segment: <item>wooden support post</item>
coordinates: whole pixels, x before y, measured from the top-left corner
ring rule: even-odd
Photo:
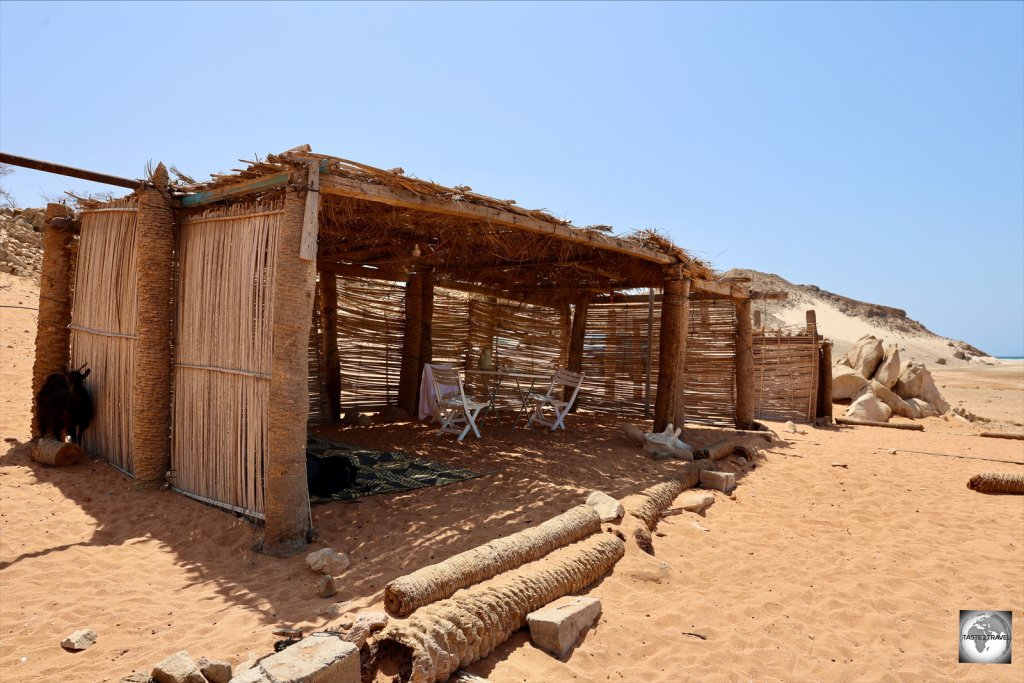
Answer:
[[[273,284],[273,359],[269,401],[270,406],[269,445],[265,468],[265,525],[262,551],[270,555],[287,556],[299,552],[306,547],[310,525],[310,515],[306,474],[306,443],[308,412],[308,345],[316,282],[315,261],[301,259],[300,246],[304,230],[305,190],[295,190],[290,187],[285,192],[284,210],[281,220]]]
[[[432,361],[432,328],[434,293],[434,274],[432,268],[425,268],[418,274],[422,278],[421,287],[421,327],[420,348],[418,360],[418,371],[416,377],[416,387],[417,411],[420,383],[424,366]]]
[[[576,301],[572,318],[568,354],[567,369],[573,372],[582,372],[582,364],[587,315],[589,307],[589,297],[585,296]],[[563,394],[563,400],[568,401],[573,390],[566,387]],[[579,396],[576,404],[572,408],[573,413],[579,405]]]
[[[340,362],[337,339],[337,283],[335,274],[322,271],[319,275],[320,293],[319,297],[320,305],[321,335],[320,340],[326,398],[325,403],[326,409],[325,424],[333,424],[338,421],[341,411],[341,391]]]
[[[31,430],[33,438],[39,436],[36,396],[50,374],[64,371],[70,362],[70,328],[72,312],[72,302],[71,287],[76,255],[71,248],[74,236],[72,230],[63,228],[70,225],[70,220],[53,220],[69,218],[72,213],[68,206],[51,202],[46,208],[45,217],[47,227],[43,235],[43,257],[41,273],[32,390],[33,408]]]
[[[417,411],[418,388],[421,368],[419,359],[421,351],[423,296],[423,277],[417,272],[406,285],[405,298],[405,326],[397,402],[398,407],[413,415]]]
[[[681,267],[675,266],[666,269],[662,302],[659,354],[659,378],[655,406],[654,431],[661,431],[670,423],[677,427],[683,427],[685,405],[684,405],[686,338],[688,326],[690,281],[683,275]]]
[[[131,446],[132,466],[137,488],[153,490],[163,486],[170,463],[172,374],[172,349],[174,314],[174,256],[176,248],[176,233],[173,206],[168,187],[168,174],[163,164],[159,164],[150,180],[151,187],[138,193],[138,212],[135,242],[136,276],[135,290],[136,312],[136,333],[134,374],[132,380]]]
[[[749,429],[754,419],[754,373],[753,340],[751,313],[751,303],[749,299],[738,299],[734,301],[736,321],[736,338],[735,381],[736,385],[735,420],[738,429]]]
[[[819,385],[821,380],[820,365],[819,339],[817,333],[816,315],[815,310],[811,309],[806,311],[806,332],[811,336],[812,346],[812,388],[810,394],[808,413],[808,422],[813,424],[816,416],[818,415],[818,399]]]
[[[648,293],[647,343],[646,350],[645,367],[644,408],[644,419],[650,419],[651,415],[651,396],[653,368],[653,337],[654,327],[653,323],[654,315],[654,303],[655,297],[653,288],[649,288]]]
[[[823,417],[832,418],[832,342],[825,342],[821,344],[819,369],[818,398],[818,416]]]

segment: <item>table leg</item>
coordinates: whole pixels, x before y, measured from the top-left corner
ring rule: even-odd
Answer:
[[[514,432],[523,416],[529,411],[528,395],[533,391],[536,380],[531,378],[530,386],[524,393],[518,378],[515,378],[517,390],[520,396],[521,407],[516,417],[512,430]]]

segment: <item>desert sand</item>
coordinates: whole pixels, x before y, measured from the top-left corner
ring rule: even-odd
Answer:
[[[1024,497],[976,494],[965,486],[970,476],[985,471],[1024,472],[1024,442],[978,438],[982,430],[1024,431],[1024,364],[942,369],[935,376],[951,405],[963,405],[992,424],[930,417],[923,433],[866,427],[818,428],[767,423],[779,436],[771,445],[755,440],[761,454],[740,476],[739,488],[731,498],[719,493],[704,517],[689,513],[667,516],[658,527],[653,558],[632,546],[614,571],[587,591],[603,600],[603,615],[564,663],[533,647],[524,630],[469,670],[496,683],[584,681],[1024,681]],[[483,440],[460,445],[422,425],[401,424],[327,430],[340,441],[398,449],[479,472],[486,476],[442,487],[313,507],[314,523],[322,535],[309,549],[332,546],[353,559],[336,597],[321,600],[302,556],[277,560],[252,552],[259,532],[244,520],[169,491],[139,492],[124,475],[98,460],[56,470],[32,463],[21,445],[28,439],[35,318],[32,310],[0,307],[0,643],[0,671],[6,681],[116,681],[179,650],[232,661],[272,651],[274,626],[331,627],[365,609],[381,607],[385,582],[436,560],[542,521],[580,503],[595,488],[620,497],[666,478],[674,464],[653,462],[621,436],[614,416],[575,415],[566,433],[531,432],[485,423]],[[1002,609],[1016,612],[1013,665],[957,664],[958,615],[960,609]],[[38,294],[30,281],[0,274],[0,305],[35,307]],[[98,644],[76,655],[60,649],[59,639],[83,626],[97,631]],[[692,429],[683,436],[697,446],[719,437],[713,429]]]

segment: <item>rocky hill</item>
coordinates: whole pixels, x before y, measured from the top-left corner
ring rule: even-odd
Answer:
[[[15,209],[5,208],[0,210],[0,272],[32,278],[38,281],[40,275],[42,260],[42,232],[44,224],[44,211],[40,209]]]
[[[761,311],[765,326],[774,328],[805,324],[805,310],[815,309],[820,333],[834,342],[835,350],[833,357],[837,358],[848,351],[858,339],[866,335],[887,339],[897,344],[902,358],[932,365],[958,366],[973,363],[994,364],[998,362],[983,351],[965,342],[936,335],[919,322],[909,317],[904,309],[861,301],[830,292],[813,285],[794,284],[777,275],[746,269],[734,269],[722,274],[723,277],[749,278],[751,289],[759,291],[783,291],[789,296],[785,301],[755,302],[754,311]]]

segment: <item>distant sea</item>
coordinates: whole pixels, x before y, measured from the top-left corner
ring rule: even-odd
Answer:
[[[1024,360],[1024,356],[997,356],[996,358],[998,359],[1005,360]]]

